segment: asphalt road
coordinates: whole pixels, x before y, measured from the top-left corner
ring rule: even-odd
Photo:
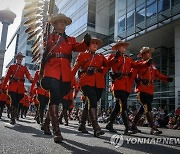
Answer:
[[[4,113],[0,122],[0,154],[52,154],[73,153],[77,154],[84,153],[102,153],[104,154],[109,153],[113,154],[120,153],[131,153],[135,154],[146,153],[160,154],[162,153],[173,154],[180,153],[180,131],[176,130],[160,129],[163,131],[163,135],[157,136],[149,135],[149,128],[143,127],[140,128],[143,133],[134,134],[130,136],[122,136],[119,134],[123,133],[123,125],[115,125],[119,135],[115,135],[105,130],[105,124],[100,124],[106,134],[99,138],[95,138],[91,127],[88,127],[89,134],[83,134],[77,131],[78,125],[78,121],[70,121],[68,126],[60,125],[62,133],[64,139],[63,143],[59,144],[53,143],[53,136],[44,135],[40,129],[40,125],[36,124],[32,117],[29,116],[25,119],[20,119],[15,126],[9,124],[9,120]],[[138,140],[144,140],[149,142],[143,143],[137,143]]]

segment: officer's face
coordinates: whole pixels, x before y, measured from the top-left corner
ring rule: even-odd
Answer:
[[[91,52],[95,52],[98,48],[98,43],[94,41],[91,41],[89,48],[90,53]]]
[[[61,33],[65,32],[66,26],[67,24],[65,20],[57,20],[59,21],[55,21],[54,26],[56,32],[60,32]]]
[[[118,51],[121,51],[119,52],[124,53],[126,49],[125,50],[125,46],[121,46],[121,45],[118,47]]]
[[[23,58],[21,57],[17,57],[17,64],[21,64]]]
[[[146,51],[146,52],[142,54],[142,58],[145,60],[150,59],[152,57],[152,53],[148,51]]]

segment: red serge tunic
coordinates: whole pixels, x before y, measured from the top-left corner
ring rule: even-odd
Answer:
[[[60,77],[62,77],[62,81],[67,82],[71,81],[72,77],[71,75],[71,71],[70,60],[66,58],[59,58],[53,57],[55,58],[50,58],[48,62],[45,65],[44,72],[44,76],[47,77],[51,77],[60,80]],[[56,47],[58,48],[54,47],[57,42],[60,36],[61,35],[54,34],[50,34],[50,36],[47,44],[49,52],[50,51],[54,48],[53,52],[53,54],[63,54],[71,57],[72,51],[81,52],[85,52],[87,48],[86,44],[84,42],[80,43],[76,42],[76,39],[73,37],[67,37],[67,42],[65,39]]]

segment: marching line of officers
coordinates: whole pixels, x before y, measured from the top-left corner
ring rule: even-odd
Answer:
[[[140,51],[138,56],[142,59],[136,62],[130,57],[125,54],[126,49],[129,45],[129,42],[119,41],[112,47],[113,53],[106,59],[103,54],[96,53],[97,49],[104,43],[98,38],[93,38],[88,34],[84,35],[84,40],[80,43],[73,37],[68,36],[65,32],[66,27],[72,23],[72,19],[61,13],[50,18],[50,24],[54,27],[54,31],[48,36],[48,40],[46,44],[48,52],[43,72],[43,76],[38,69],[33,80],[26,66],[22,66],[21,62],[24,57],[20,51],[16,56],[16,64],[11,65],[1,85],[0,105],[4,106],[4,94],[8,92],[11,102],[11,120],[10,122],[13,126],[16,122],[15,119],[18,112],[18,108],[21,103],[27,102],[28,96],[25,96],[24,79],[25,75],[32,84],[30,92],[31,100],[37,108],[35,118],[41,127],[45,134],[51,135],[50,122],[52,125],[54,140],[57,143],[62,142],[63,138],[60,131],[59,122],[62,123],[62,116],[65,120],[65,125],[68,125],[68,118],[67,111],[71,111],[74,106],[73,101],[77,94],[79,88],[83,94],[85,99],[85,106],[83,110],[78,130],[84,133],[89,133],[86,129],[86,122],[89,116],[94,132],[94,137],[99,137],[105,133],[100,127],[97,121],[97,103],[100,99],[103,91],[105,88],[105,76],[108,70],[112,71],[110,75],[112,79],[111,91],[116,99],[116,103],[106,127],[110,132],[117,132],[113,127],[113,123],[119,112],[121,113],[125,128],[124,134],[129,135],[132,133],[142,132],[137,128],[137,124],[143,113],[145,112],[148,121],[151,128],[150,133],[155,135],[163,133],[155,127],[151,115],[151,104],[153,100],[154,84],[155,78],[167,82],[172,82],[173,78],[161,74],[157,69],[152,59],[153,48],[143,47]],[[127,100],[132,88],[134,81],[136,81],[136,87],[135,89],[138,94],[138,99],[141,106],[130,128],[127,111]],[[80,52],[72,69],[71,67],[71,62],[72,52]],[[63,110],[59,117],[59,109],[58,107],[61,102],[63,106]],[[44,120],[44,115],[47,104],[49,109]],[[78,74],[78,83],[76,83],[75,75]],[[22,111],[26,114],[28,106]],[[2,107],[0,109],[0,115],[2,112]]]

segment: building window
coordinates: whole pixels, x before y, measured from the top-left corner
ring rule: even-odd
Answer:
[[[133,0],[127,0],[127,12],[131,11],[131,10],[135,9],[135,1]]]
[[[147,0],[147,15],[146,13],[147,18],[149,18],[155,16],[156,14],[157,9],[156,4],[156,0]]]
[[[128,29],[134,26],[134,10],[133,10],[127,13],[127,29]]]
[[[172,6],[174,6],[180,3],[180,0],[172,0]]]
[[[138,24],[144,21],[145,19],[145,3],[142,4],[138,6],[137,5],[136,12],[136,24]]]
[[[25,67],[26,65],[29,70],[34,70],[34,71],[39,69],[39,66],[34,64],[29,64],[25,63]]]
[[[118,33],[120,34],[124,32],[125,32],[125,15],[121,17],[120,17],[118,21]]]
[[[158,0],[158,12],[164,11],[170,8],[170,0]]]
[[[136,6],[138,6],[146,2],[144,1],[146,0],[136,0]]]
[[[32,52],[28,50],[26,52],[26,56],[28,56],[32,57]]]
[[[89,26],[93,27],[95,27],[95,16],[96,16],[94,12],[88,12],[88,22]],[[91,25],[92,25],[93,26],[91,26]]]
[[[94,0],[89,0],[88,11],[88,26],[93,27],[95,27],[95,23],[96,11],[96,1]]]
[[[33,45],[34,41],[32,39],[31,41],[27,41],[27,45]]]

